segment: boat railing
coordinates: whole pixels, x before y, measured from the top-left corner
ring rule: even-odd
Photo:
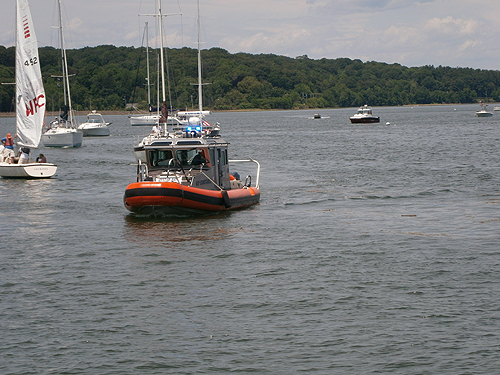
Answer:
[[[137,182],[141,182],[145,180],[146,176],[148,175],[148,171],[147,164],[142,163],[141,160],[138,160],[137,167]]]
[[[259,162],[253,159],[249,158],[248,159],[234,160],[229,160],[229,163],[236,163],[251,162],[256,164],[257,165],[256,180],[256,188],[259,189],[260,173],[260,171],[261,167]]]

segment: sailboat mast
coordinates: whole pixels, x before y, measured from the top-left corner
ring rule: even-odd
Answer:
[[[202,80],[201,59],[200,38],[200,11],[199,0],[197,0],[197,5],[198,17],[197,21],[198,33],[198,83],[198,90],[199,106],[200,116],[202,116],[203,105],[202,92]]]
[[[162,102],[166,102],[165,74],[165,63],[163,39],[163,17],[170,15],[175,15],[173,14],[162,14],[161,7],[161,0],[157,0],[158,8],[158,13],[154,14],[142,14],[146,16],[151,16],[158,17],[159,26],[160,48],[160,63],[162,91]],[[176,15],[182,15],[181,13]],[[169,95],[170,97],[170,92]]]
[[[66,51],[64,43],[63,25],[62,16],[62,9],[61,0],[58,0],[59,9],[60,25],[60,32],[61,46],[62,56],[64,89],[64,103],[68,105],[68,112],[71,124],[73,125],[73,118],[71,98],[70,92],[69,79]],[[67,103],[66,101],[67,98]]]
[[[152,104],[151,103],[150,94],[150,75],[149,56],[149,48],[148,39],[149,41],[148,32],[148,22],[145,22],[146,43],[147,65],[147,78],[148,98],[148,105]]]
[[[63,77],[63,98],[65,108],[67,105],[66,82],[66,76],[64,66],[65,57],[64,52],[63,44],[62,25],[62,15],[61,4],[60,0],[58,0],[59,20],[59,36],[61,47],[61,60]]]
[[[161,0],[158,0],[158,11],[159,23],[160,45],[160,52],[161,66],[162,88],[162,102],[166,101],[165,87],[164,66],[164,61],[163,30],[162,26],[163,22],[162,21],[163,17],[161,11]]]

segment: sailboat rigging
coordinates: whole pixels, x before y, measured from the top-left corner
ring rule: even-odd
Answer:
[[[59,33],[61,49],[62,73],[63,84],[64,102],[63,114],[50,123],[50,127],[42,136],[42,141],[46,147],[80,147],[82,144],[84,134],[77,129],[75,122],[71,99],[66,49],[64,43],[64,39],[62,15],[62,9],[61,0],[58,0],[59,14]]]
[[[130,124],[133,126],[149,125],[153,125],[158,122],[160,118],[159,109],[159,103],[157,103],[156,108],[157,113],[153,113],[153,110],[151,104],[151,90],[150,73],[149,50],[149,41],[148,26],[148,22],[145,22],[145,27],[144,31],[146,43],[146,58],[147,76],[146,80],[147,90],[147,97],[149,109],[149,114],[139,115],[133,115],[129,116]],[[156,101],[159,102],[159,97]]]

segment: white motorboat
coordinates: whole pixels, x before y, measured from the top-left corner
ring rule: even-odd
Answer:
[[[351,123],[379,123],[381,118],[372,114],[372,108],[367,105],[363,105],[365,106],[360,107],[355,115],[351,116],[350,119]]]
[[[27,0],[17,0],[16,15],[17,32],[16,37],[16,122],[17,144],[28,156],[31,150],[39,147],[46,107],[45,95],[39,61],[38,47],[28,2]],[[6,178],[20,178],[24,179],[49,178],[57,172],[57,166],[51,163],[34,163],[30,160],[26,163],[20,164],[12,163],[12,157],[5,161],[0,162],[0,176]],[[31,64],[24,63],[28,61],[34,62]]]
[[[60,34],[59,32],[62,55],[62,65],[63,69],[62,76],[64,92],[64,113],[58,118],[50,123],[50,127],[45,132],[42,136],[42,141],[45,146],[50,147],[81,147],[83,140],[83,133],[78,131],[74,117],[71,100],[69,80],[66,52],[64,45],[64,41],[62,21],[62,11],[61,0],[58,0],[59,12],[59,26]]]
[[[87,115],[87,121],[79,125],[78,128],[83,134],[83,136],[109,136],[110,132],[108,127],[111,123],[105,121],[102,115],[94,110]]]
[[[476,110],[475,116],[478,117],[489,117],[493,116],[493,113],[487,111],[487,105],[483,103],[481,103],[481,109],[477,111]]]

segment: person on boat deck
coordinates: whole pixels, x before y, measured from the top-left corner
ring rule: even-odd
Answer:
[[[161,131],[159,124],[155,124],[152,129],[152,134],[157,134],[159,135]]]
[[[14,146],[14,139],[18,136],[16,135],[13,139],[10,133],[8,133],[6,137],[1,139],[1,143],[2,142],[4,146],[3,155],[2,161],[7,161],[10,163],[14,163],[15,161]]]
[[[159,122],[162,123],[166,123],[167,121],[168,114],[168,110],[165,100],[162,105],[161,112],[161,116]]]
[[[19,151],[19,155],[18,164],[28,164],[29,162],[29,157],[30,149],[26,147],[21,147]]]
[[[45,156],[43,155],[45,154],[39,154],[39,155],[36,160],[37,163],[47,163],[47,160]]]

